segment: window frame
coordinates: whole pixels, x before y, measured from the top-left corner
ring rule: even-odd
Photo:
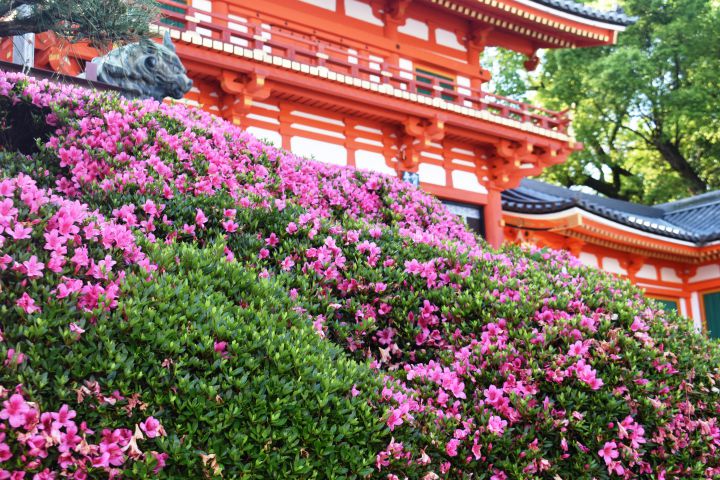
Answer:
[[[707,295],[720,294],[720,288],[716,287],[715,288],[708,290],[698,292],[701,320],[703,331],[708,338],[715,338],[710,336],[709,324],[708,322],[705,305],[705,296]],[[717,334],[717,339],[720,339],[720,330]]]
[[[434,91],[432,83],[428,83],[418,78],[418,74],[424,76],[431,76],[438,79],[438,83],[443,89],[439,97],[446,101],[451,102],[455,101],[458,95],[457,88],[457,76],[451,72],[439,70],[435,68],[422,65],[414,65],[413,70],[414,78],[417,94],[434,97],[432,93]],[[452,89],[446,87],[442,84],[451,85]],[[424,93],[420,90],[428,91],[431,93]]]

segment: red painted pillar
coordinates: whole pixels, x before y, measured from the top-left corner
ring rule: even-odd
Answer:
[[[219,39],[224,42],[230,42],[230,34],[226,27],[228,26],[226,19],[229,13],[229,8],[227,3],[223,1],[216,1],[218,0],[212,2],[212,13],[218,15],[217,17],[213,16],[213,23],[219,26],[224,27],[219,35]]]
[[[494,248],[498,248],[502,245],[504,236],[503,227],[501,197],[501,190],[495,187],[488,185],[488,202],[484,209],[486,238],[489,244]]]

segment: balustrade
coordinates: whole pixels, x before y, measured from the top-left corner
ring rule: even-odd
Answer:
[[[501,117],[531,124],[537,127],[565,134],[570,121],[565,112],[556,112],[498,95],[489,93],[468,84],[462,85],[452,78],[426,71],[420,67],[412,70],[402,68],[390,60],[399,58],[397,53],[368,47],[358,42],[339,43],[328,40],[311,27],[299,25],[288,28],[288,20],[277,19],[258,11],[248,11],[245,16],[224,14],[202,10],[173,0],[158,0],[163,8],[163,17],[158,23],[163,26],[214,40],[260,51],[314,67],[326,68],[331,71],[377,84],[381,87],[385,85],[419,95],[490,113]]]

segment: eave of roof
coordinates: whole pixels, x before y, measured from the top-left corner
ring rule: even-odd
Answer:
[[[614,11],[604,11],[585,5],[576,2],[572,0],[529,0],[529,3],[534,3],[548,7],[574,15],[596,21],[608,23],[613,25],[626,26],[634,24],[639,19],[636,17],[627,16],[621,8]]]
[[[700,246],[720,239],[720,192],[716,192],[653,207],[592,195],[532,180],[524,180],[518,188],[503,192],[503,207],[504,211],[528,214],[541,214],[561,212],[575,207],[625,226],[668,238],[691,242]]]

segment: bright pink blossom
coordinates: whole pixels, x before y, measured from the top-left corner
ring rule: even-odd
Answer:
[[[164,436],[165,432],[162,426],[158,420],[151,416],[144,421],[140,423],[140,427],[145,434],[150,438],[154,438],[160,436]]]
[[[22,296],[16,301],[16,305],[23,309],[27,314],[31,314],[42,311],[40,307],[36,305],[35,300],[26,293],[28,292],[24,292]]]

